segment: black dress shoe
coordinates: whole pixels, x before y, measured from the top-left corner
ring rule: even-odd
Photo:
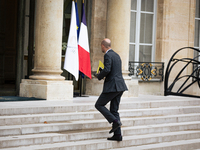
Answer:
[[[115,131],[122,125],[120,121],[116,121],[118,122],[113,122],[112,129],[108,132],[111,133]]]
[[[110,138],[107,138],[107,140],[120,141],[122,141],[122,136],[114,135]]]

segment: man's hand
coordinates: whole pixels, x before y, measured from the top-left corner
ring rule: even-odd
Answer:
[[[92,74],[95,75],[93,76],[97,78],[98,74],[96,73]]]
[[[99,71],[101,72],[103,70],[100,66]]]

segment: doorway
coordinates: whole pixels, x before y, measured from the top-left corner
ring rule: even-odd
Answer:
[[[0,94],[1,96],[8,95],[6,96],[12,95],[16,95],[16,61],[17,49],[16,51],[17,45],[17,14],[18,0],[1,0],[0,3],[0,53]]]

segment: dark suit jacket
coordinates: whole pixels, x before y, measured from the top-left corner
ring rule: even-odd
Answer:
[[[104,83],[103,89],[103,93],[116,92],[118,92],[128,90],[123,78],[122,73],[121,64],[121,60],[119,55],[115,52],[113,50],[109,50],[104,56],[104,69],[98,74],[97,78],[100,80],[106,77]]]

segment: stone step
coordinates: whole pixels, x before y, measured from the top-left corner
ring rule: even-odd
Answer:
[[[195,150],[193,149],[198,150],[200,150],[200,149],[195,149],[200,147],[200,139],[194,139],[190,140],[185,140],[169,142],[165,142],[156,144],[149,144],[141,146],[128,147],[124,148],[110,149],[111,150],[132,150],[130,149],[137,150]]]
[[[136,146],[123,148],[108,149],[111,150],[200,150],[200,149],[195,149],[200,147],[200,139],[192,139],[190,140],[182,140],[178,141],[166,142],[154,144],[149,144],[140,146]]]
[[[188,141],[192,139],[197,142],[192,142],[195,143],[199,143],[200,135],[200,131],[182,131],[180,132],[173,132],[154,134],[142,135],[124,136],[122,141],[121,142],[109,141],[105,139],[84,140],[82,141],[62,142],[58,143],[46,144],[38,145],[26,146],[11,148],[6,148],[3,150],[18,150],[41,149],[55,150],[60,149],[74,150],[75,149],[87,150],[102,149],[113,149],[125,147],[137,146],[141,145],[159,143],[176,141],[176,142],[185,140]]]
[[[92,111],[96,110],[94,106],[95,100],[93,102],[87,103],[72,103],[64,101],[57,104],[52,102],[43,101],[23,103],[22,102],[14,103],[13,102],[11,106],[6,103],[1,104],[0,109],[0,114],[1,116],[10,115],[16,115],[37,114],[58,113],[76,112],[76,111],[80,112],[87,111]],[[120,105],[120,109],[139,109],[150,108],[169,107],[173,107],[178,106],[176,107],[185,106],[199,106],[200,104],[200,100],[196,99],[189,99],[191,100],[183,99],[162,100],[150,100],[152,101],[145,100],[135,101],[131,101],[130,97],[129,101],[123,100],[125,101],[122,100]]]
[[[99,119],[97,120],[86,120],[72,121],[56,123],[49,123],[45,124],[45,123],[34,124],[20,125],[0,126],[0,136],[16,135],[27,134],[43,133],[50,132],[55,132],[66,131],[77,130],[84,129],[82,130],[88,129],[109,128],[112,126],[104,119]],[[200,119],[200,113],[196,113],[192,114],[186,114],[172,115],[164,116],[152,117],[128,118],[121,118],[123,126],[132,126],[151,125],[156,124],[173,123],[182,122],[199,121]]]
[[[47,123],[54,122],[65,121],[69,121],[80,120],[84,118],[84,120],[91,119],[103,119],[103,117],[99,112],[95,111],[91,111],[89,112],[80,112],[62,113],[42,114],[34,114],[22,115],[4,116],[0,116],[0,126],[11,125],[30,124],[42,123],[47,122]],[[196,113],[200,113],[200,106],[186,106],[182,107],[171,107],[155,108],[139,109],[119,110],[121,118],[122,117],[138,117],[157,116],[170,115],[183,114]]]
[[[87,130],[79,131],[81,130],[73,131],[69,132],[68,130],[67,132],[49,133],[36,134],[28,135],[22,135],[12,136],[0,137],[0,148],[12,147],[23,146],[27,146],[37,144],[35,145],[61,142],[74,141],[87,140],[103,138],[105,139],[110,136],[112,135],[108,134],[109,129],[99,129],[97,130]],[[122,128],[122,132],[123,136],[140,135],[150,134],[157,133],[172,132],[195,130],[200,130],[200,121],[196,121],[197,122],[172,123],[166,124],[164,124],[143,126],[123,127]]]

